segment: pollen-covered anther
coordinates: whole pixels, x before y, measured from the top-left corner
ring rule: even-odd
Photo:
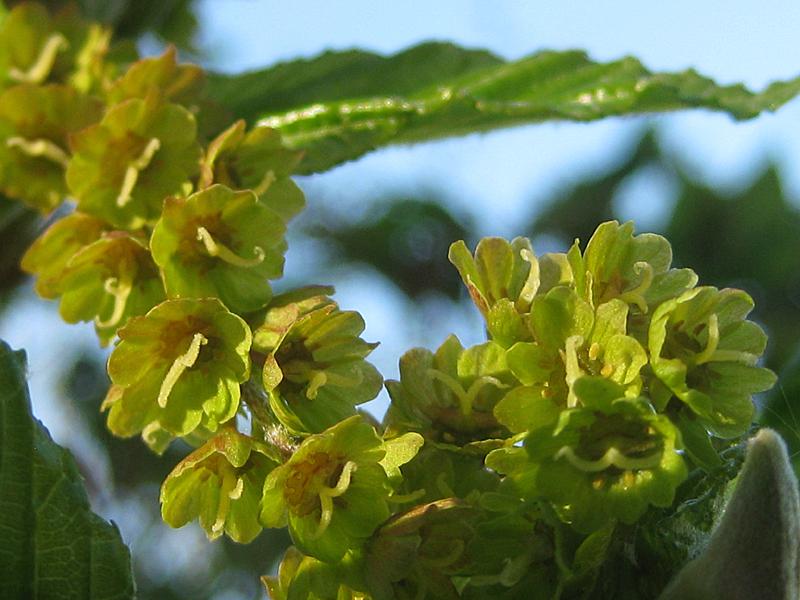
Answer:
[[[196,239],[203,243],[206,251],[210,256],[219,258],[225,262],[232,265],[242,267],[253,267],[263,262],[265,258],[265,254],[262,248],[258,246],[253,247],[254,258],[250,259],[245,258],[238,255],[224,244],[214,239],[208,230],[201,226],[197,228],[197,234]]]
[[[56,144],[49,140],[45,139],[37,139],[31,140],[21,137],[11,137],[6,140],[7,147],[17,149],[28,156],[36,158],[44,158],[65,168],[69,162],[69,158],[66,152]]]
[[[9,69],[8,74],[9,78],[20,83],[41,84],[49,75],[55,62],[58,53],[69,48],[68,40],[60,33],[52,33],[45,42],[38,56],[32,65],[28,69],[24,71],[15,67]]]
[[[117,196],[116,203],[118,207],[123,207],[129,203],[131,199],[131,194],[138,180],[139,174],[149,166],[155,154],[161,148],[161,141],[157,138],[151,138],[138,158],[130,162],[125,173],[119,195]]]
[[[186,369],[191,368],[197,360],[202,346],[208,344],[208,339],[200,333],[195,333],[193,338],[186,352],[175,359],[163,381],[159,393],[158,400],[158,404],[162,409],[166,406],[169,395],[180,377]]]

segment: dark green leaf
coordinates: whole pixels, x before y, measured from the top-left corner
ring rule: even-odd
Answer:
[[[312,103],[323,102],[334,102],[356,98],[412,95],[427,88],[434,89],[445,78],[454,78],[484,67],[502,64],[502,60],[483,50],[466,50],[447,43],[428,42],[388,57],[355,49],[336,52],[326,52],[309,60],[303,59],[282,63],[266,69],[232,76],[218,74],[209,76],[209,91],[214,98],[238,117],[252,120],[264,115],[286,111]]]
[[[107,523],[91,511],[81,477],[71,455],[52,441],[46,429],[33,417],[25,381],[25,361],[23,353],[14,351],[0,341],[0,598],[63,599],[121,599],[135,596],[129,554],[115,525]]]
[[[679,73],[652,73],[632,56],[608,63],[596,63],[579,51],[546,51],[506,64],[485,52],[461,50],[451,44],[426,44],[387,58],[359,51],[327,53],[313,60],[282,64],[267,70],[234,77],[213,76],[211,83],[212,96],[240,116],[280,129],[288,146],[307,151],[301,172],[321,171],[387,144],[413,142],[554,119],[588,121],[613,116],[702,107],[726,112],[736,119],[751,118],[766,110],[775,110],[800,91],[800,79],[774,83],[758,94],[740,85],[722,86],[692,70]]]

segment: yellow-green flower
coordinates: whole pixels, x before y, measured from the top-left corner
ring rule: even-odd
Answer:
[[[141,240],[124,232],[112,232],[76,252],[66,264],[58,283],[61,295],[60,313],[66,322],[93,321],[98,335],[103,344],[107,344],[130,317],[144,314],[165,298],[160,276],[147,248]]]
[[[264,444],[230,429],[226,428],[180,462],[167,477],[162,486],[160,496],[163,520],[173,527],[182,527],[190,521],[197,519],[209,538],[213,540],[225,533],[232,539],[241,543],[249,543],[261,532],[262,527],[258,519],[264,483],[267,476],[278,464],[269,448]]]
[[[48,83],[65,83],[83,93],[87,93],[100,87],[108,71],[103,62],[111,37],[111,30],[96,24],[89,24],[78,18],[76,10],[64,10],[52,17],[42,5],[34,2],[23,2],[14,7],[3,19],[0,25],[0,88],[20,84],[42,85]]]
[[[99,239],[108,228],[107,224],[102,220],[80,212],[76,212],[56,221],[36,239],[23,257],[21,263],[22,270],[37,276],[35,287],[38,294],[47,299],[56,299],[61,293],[60,283],[67,263],[75,253]]]
[[[285,225],[278,215],[262,204],[251,191],[234,191],[222,185],[215,185],[185,198],[170,198],[164,205],[163,213],[155,227],[151,240],[151,248],[155,262],[161,267],[168,296],[173,298],[192,297],[219,297],[231,310],[241,313],[253,312],[263,307],[271,299],[272,292],[269,280],[281,277],[286,243],[284,237]]]
[[[365,326],[362,317],[355,311],[341,311],[335,303],[325,295],[326,289],[308,288],[276,297],[265,312],[254,319],[254,350],[264,355],[263,384],[270,397],[270,406],[277,417],[286,427],[297,433],[317,433],[354,414],[356,406],[373,399],[380,391],[382,378],[374,366],[363,359],[376,347],[360,338]]]
[[[10,88],[0,95],[0,189],[10,197],[18,199],[43,212],[49,212],[61,203],[68,193],[64,177],[70,157],[68,139],[71,134],[99,120],[103,105],[96,99],[79,93],[70,87],[62,85],[37,86],[26,84]]]
[[[125,437],[141,433],[145,441],[161,450],[166,437],[185,436],[200,428],[212,432],[236,415],[241,393],[240,384],[248,379],[250,367],[249,351],[251,343],[251,331],[242,319],[231,313],[216,299],[166,300],[148,312],[145,316],[132,318],[118,333],[120,340],[108,360],[108,372],[113,385],[103,407],[109,410],[108,425],[113,433]]]
[[[352,416],[321,433],[307,437],[287,462],[270,473],[265,483],[260,521],[267,527],[282,527],[287,525],[295,545],[304,553],[326,562],[337,563],[351,549],[358,546],[371,535],[378,525],[389,517],[391,511],[388,502],[392,490],[387,473],[413,457],[413,453],[399,453],[395,456],[387,455],[385,445],[372,427],[359,416]]]
[[[302,153],[291,150],[282,145],[279,131],[266,127],[257,127],[245,133],[245,122],[240,120],[223,132],[209,144],[201,168],[199,188],[203,189],[217,182],[233,189],[248,189],[254,192],[262,203],[276,212],[286,223],[304,208],[305,202],[303,194],[290,177],[302,157]]]
[[[672,504],[676,487],[686,478],[688,472],[684,459],[677,451],[681,449],[679,432],[666,416],[657,414],[646,398],[625,398],[620,387],[604,379],[584,377],[576,382],[576,390],[582,406],[562,411],[554,425],[532,430],[524,444],[531,462],[522,470],[529,473],[523,476],[532,482],[527,494],[542,497],[551,502],[562,520],[582,532],[591,532],[616,519],[628,524],[637,521],[650,505],[666,507]]]
[[[686,405],[696,416],[705,428],[717,436],[726,438],[741,435],[750,427],[754,412],[752,394],[770,389],[776,378],[771,371],[757,366],[757,362],[766,347],[766,336],[758,325],[745,319],[753,307],[753,300],[743,291],[730,289],[719,290],[707,286],[691,290],[661,304],[654,313],[649,328],[649,342],[650,360],[654,374],[667,386],[662,403],[666,404],[673,395]]]
[[[70,138],[73,155],[67,167],[66,178],[70,190],[77,200],[79,209],[104,219],[119,228],[134,229],[155,221],[161,213],[165,198],[186,192],[189,181],[199,170],[200,148],[196,141],[196,125],[194,116],[182,106],[161,101],[158,94],[153,93],[143,99],[133,98],[111,107],[100,122],[81,131]]]

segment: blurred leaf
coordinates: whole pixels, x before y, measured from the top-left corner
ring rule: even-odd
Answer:
[[[410,297],[414,298],[431,291],[438,291],[454,299],[460,297],[461,285],[457,272],[441,258],[446,255],[451,242],[469,237],[468,229],[445,208],[444,200],[389,199],[380,209],[382,213],[373,214],[354,224],[335,225],[328,219],[319,219],[326,225],[314,229],[311,233],[339,250],[337,260],[366,263],[375,268]]]
[[[679,73],[651,73],[636,58],[628,57],[609,63],[596,63],[579,51],[544,51],[507,64],[484,52],[463,50],[450,44],[427,43],[388,58],[357,51],[326,53],[316,59],[286,63],[263,71],[235,77],[214,76],[211,82],[211,96],[242,118],[262,117],[260,123],[280,129],[288,146],[307,151],[301,172],[322,171],[383,145],[421,141],[527,123],[558,119],[589,121],[611,116],[694,108],[721,110],[740,120],[754,117],[764,110],[775,110],[800,92],[800,79],[773,83],[761,93],[753,93],[741,85],[721,86],[692,70]]]
[[[111,26],[117,38],[136,39],[150,32],[163,41],[172,43],[186,50],[195,51],[193,41],[197,31],[198,23],[193,11],[195,0],[36,0],[50,11],[56,11],[76,4],[84,18],[94,21],[98,21]],[[6,0],[6,4],[12,6],[28,0]]]
[[[764,400],[759,422],[778,431],[787,444],[796,474],[800,474],[800,404],[797,400],[800,396],[800,342],[798,342],[794,351],[779,374],[779,382],[767,396]],[[800,319],[799,315],[794,319]]]
[[[631,152],[627,155],[611,170],[599,176],[586,179],[550,199],[544,209],[538,213],[529,229],[533,236],[545,234],[557,237],[566,244],[570,244],[577,238],[586,244],[599,223],[614,219],[613,201],[620,186],[634,172],[650,163],[665,160],[660,154],[653,130],[647,131],[639,140]]]
[[[0,542],[0,596],[7,598],[86,598],[111,599],[132,598],[134,594],[129,551],[122,542],[117,528],[91,512],[81,477],[71,455],[52,441],[46,429],[33,418],[25,381],[25,362],[23,353],[13,351],[0,341],[0,528],[3,532]]]
[[[13,202],[0,195],[0,240],[2,244],[2,253],[0,253],[0,305],[4,302],[10,291],[23,280],[23,275],[19,267],[20,259],[36,235],[40,222],[38,214],[33,210],[24,206],[18,202]]]
[[[198,27],[198,22],[193,11],[195,0],[116,0],[109,2],[102,0],[80,0],[83,6],[95,10],[110,4],[120,6],[110,22],[118,37],[135,39],[148,32],[152,32],[163,41],[172,43],[186,50],[195,51],[196,49],[193,43]]]

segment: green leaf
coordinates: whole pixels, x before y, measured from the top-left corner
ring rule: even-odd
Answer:
[[[0,532],[0,598],[41,598],[110,599],[133,598],[134,592],[129,552],[122,542],[118,529],[91,512],[80,474],[71,455],[53,442],[45,428],[32,417],[30,402],[25,382],[25,362],[23,353],[14,351],[0,341]]]
[[[466,50],[449,43],[427,42],[388,57],[356,49],[334,52],[326,52],[309,60],[302,59],[283,63],[261,70],[233,76],[210,74],[208,85],[210,95],[238,117],[252,120],[268,112],[286,111],[310,102],[331,102],[360,97],[408,95],[425,88],[436,86],[446,77],[457,77],[484,67],[503,64],[501,59],[484,50]]]
[[[595,63],[582,51],[544,51],[508,64],[485,52],[465,50],[449,44],[424,44],[388,58],[357,51],[324,54],[314,59],[278,65],[272,68],[235,77],[211,76],[210,95],[233,110],[236,116],[251,120],[262,118],[262,123],[281,130],[288,147],[307,151],[300,170],[305,173],[324,170],[384,145],[419,141],[548,120],[588,121],[612,116],[703,107],[726,112],[737,119],[749,119],[766,110],[776,110],[800,91],[800,78],[772,84],[757,94],[740,85],[722,86],[692,70],[676,73],[652,73],[635,58],[627,57],[608,63]]]

